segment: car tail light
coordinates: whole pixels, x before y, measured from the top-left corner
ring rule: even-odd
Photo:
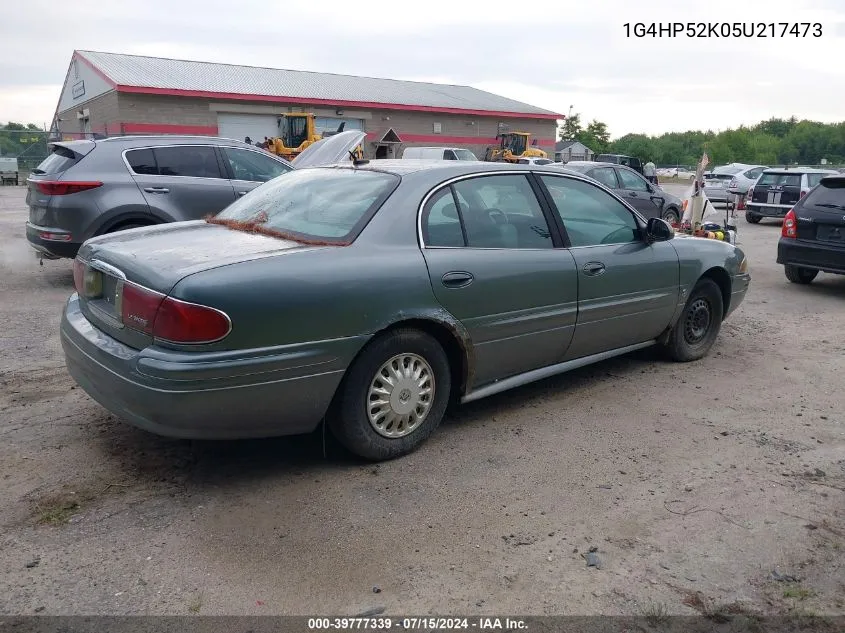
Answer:
[[[163,340],[180,343],[204,343],[216,341],[225,337],[231,329],[231,322],[226,314],[213,308],[196,304],[181,301],[168,297],[160,305],[155,319],[154,336]]]
[[[729,184],[729,188],[736,188],[738,185],[736,178],[732,178]]]
[[[124,283],[121,294],[120,305],[121,320],[125,326],[142,332],[153,336],[156,315],[165,295],[141,287],[130,283]]]
[[[216,309],[175,299],[130,283],[124,283],[121,301],[121,317],[125,326],[169,342],[191,344],[215,342],[227,336],[231,329],[231,321],[226,314]]]
[[[42,193],[46,195],[67,195],[84,191],[99,187],[104,183],[97,181],[44,181],[35,181],[34,183],[37,189]]]
[[[784,218],[782,228],[781,236],[784,238],[797,238],[797,219],[793,209],[791,209]]]

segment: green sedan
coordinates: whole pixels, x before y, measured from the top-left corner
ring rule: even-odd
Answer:
[[[746,255],[726,242],[675,235],[663,219],[645,219],[607,187],[574,172],[542,166],[461,161],[347,160],[327,166],[315,160],[258,187],[213,218],[135,229],[91,239],[83,245],[74,264],[76,291],[66,303],[60,336],[70,374],[91,397],[123,420],[154,433],[180,438],[227,439],[310,433],[322,423],[354,454],[369,460],[391,459],[414,450],[437,429],[449,404],[469,402],[546,377],[657,344],[675,361],[694,361],[709,353],[724,319],[741,304],[750,283]],[[345,137],[327,139],[333,162],[343,159]]]

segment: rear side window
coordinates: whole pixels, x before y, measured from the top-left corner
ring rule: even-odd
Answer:
[[[762,168],[755,168],[744,173],[746,178],[754,180],[758,179],[761,174],[762,174],[763,170]]]
[[[808,188],[812,188],[819,184],[822,178],[828,174],[807,174]]]
[[[616,189],[619,187],[614,168],[598,168],[589,173],[590,176],[599,182],[612,189]]]
[[[759,185],[766,186],[787,186],[800,187],[801,181],[801,175],[796,173],[764,173],[758,182]]]
[[[222,178],[214,147],[206,146],[174,146],[156,148],[154,152],[160,175],[167,176],[199,177],[206,178]]]
[[[138,174],[147,175],[157,175],[158,173],[154,155],[152,149],[140,149],[126,152],[127,161],[134,172]]]
[[[32,171],[36,174],[56,174],[65,171],[78,162],[81,157],[71,150],[62,146],[53,146],[51,154],[39,164],[37,168]]]

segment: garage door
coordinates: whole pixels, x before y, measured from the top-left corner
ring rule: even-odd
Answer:
[[[346,123],[344,130],[363,130],[363,120],[359,119],[327,117],[315,117],[315,129],[318,134],[322,134],[327,131],[332,132],[336,131],[342,121]]]
[[[272,137],[277,135],[277,116],[273,115],[239,114],[219,113],[218,118],[218,133],[220,137],[243,141],[246,137],[250,137],[253,143],[261,141],[266,137]]]

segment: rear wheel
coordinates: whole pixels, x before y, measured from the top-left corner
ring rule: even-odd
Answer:
[[[746,220],[750,223],[755,224],[760,222],[762,217],[749,211],[746,211],[745,216]]]
[[[690,296],[678,321],[670,334],[665,346],[667,352],[672,359],[679,362],[687,362],[700,359],[708,353],[719,333],[723,316],[724,305],[720,288],[712,279],[704,278],[697,283]]]
[[[818,270],[799,267],[792,265],[785,265],[784,270],[787,278],[791,283],[805,284],[809,284],[815,279],[818,274]]]
[[[374,461],[391,459],[412,452],[432,434],[443,418],[450,397],[451,375],[448,359],[442,347],[433,337],[414,329],[401,329],[387,333],[369,344],[350,367],[340,387],[327,419],[330,430],[345,447],[357,456]]]

